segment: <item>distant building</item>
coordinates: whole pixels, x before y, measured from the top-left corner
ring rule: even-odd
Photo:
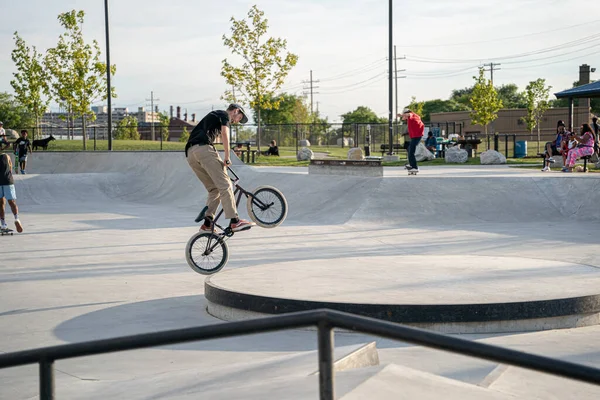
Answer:
[[[475,135],[484,133],[484,127],[480,125],[472,125],[469,111],[434,113],[430,114],[430,126],[438,127],[447,134],[459,133]],[[522,119],[527,113],[527,109],[503,109],[498,112],[498,117],[493,123],[493,127],[488,125],[488,133],[511,134],[516,134],[522,136],[529,135],[530,133]],[[540,131],[542,135],[553,135],[556,131],[557,121],[562,120],[567,126],[569,119],[569,111],[568,107],[562,107],[560,108],[551,108],[546,111],[542,119],[540,126]],[[590,123],[592,117],[589,99],[581,99],[579,103],[579,107],[574,107],[573,116],[573,128],[577,128],[583,123]],[[596,71],[587,64],[584,64],[579,67],[579,85],[590,83],[590,73]],[[537,127],[533,132],[537,135]]]
[[[131,116],[135,117],[138,122],[138,131],[142,140],[151,140],[152,134],[152,125],[154,125],[154,134],[155,140],[160,140],[163,129],[160,122],[160,114],[157,109],[154,111],[149,111],[142,107],[138,107],[137,112],[130,111],[128,107],[116,107],[112,109],[112,122],[114,127],[126,117]],[[197,124],[195,113],[191,114],[190,120],[186,111],[181,117],[181,107],[177,106],[177,113],[175,117],[173,114],[173,106],[171,106],[169,124],[169,141],[178,141],[185,127],[190,133]],[[45,113],[41,121],[42,126],[50,128],[48,132],[56,135],[67,134],[68,118],[68,113],[63,111]],[[97,133],[101,135],[105,132],[108,125],[108,108],[105,106],[93,106],[91,109],[95,116],[94,120],[88,117],[86,122],[87,132],[90,137],[94,134],[95,130],[101,130]],[[73,128],[76,136],[81,135],[82,122],[81,118],[77,118],[68,125]]]

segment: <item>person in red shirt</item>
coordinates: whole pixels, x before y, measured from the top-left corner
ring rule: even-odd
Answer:
[[[410,139],[410,144],[408,150],[408,157],[409,165],[408,170],[417,172],[419,171],[417,163],[415,156],[415,152],[418,145],[422,139],[424,132],[424,125],[421,120],[420,116],[413,112],[409,108],[405,108],[402,113],[401,117],[403,121],[407,121],[408,131]]]

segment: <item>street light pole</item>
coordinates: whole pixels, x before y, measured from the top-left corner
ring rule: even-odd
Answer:
[[[107,78],[107,90],[108,124],[108,150],[112,152],[112,118],[111,95],[111,70],[110,57],[109,34],[109,19],[108,0],[104,0],[105,8],[105,22],[106,44],[106,56]]]
[[[393,105],[393,77],[392,72],[393,50],[393,0],[389,0],[389,52],[388,59],[389,63],[388,68],[389,78],[388,76],[389,89],[388,87],[389,95],[388,113],[389,115],[388,125],[389,131],[389,151],[388,155],[393,155],[393,119],[392,115]]]

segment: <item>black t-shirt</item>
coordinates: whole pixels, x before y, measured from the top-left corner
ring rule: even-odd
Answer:
[[[0,154],[0,186],[9,185],[13,185],[14,181],[11,168],[8,163],[9,156],[5,154]]]
[[[217,111],[212,111],[201,120],[192,131],[186,145],[186,156],[187,154],[187,150],[192,146],[197,144],[204,145],[213,144],[216,138],[221,132],[222,126],[229,126],[230,119],[228,113],[222,110],[215,110]]]
[[[29,139],[19,138],[15,143],[17,147],[17,152],[20,157],[26,155],[28,151],[28,146],[30,146],[30,142]]]

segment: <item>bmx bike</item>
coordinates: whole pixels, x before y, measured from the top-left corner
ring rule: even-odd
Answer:
[[[228,225],[224,226],[219,225],[218,221],[223,213],[222,207],[214,219],[211,231],[201,231],[193,235],[189,240],[185,249],[186,261],[192,270],[203,275],[210,275],[219,272],[227,263],[229,255],[227,240],[235,234]],[[240,179],[231,168],[227,167],[228,171],[236,178],[230,177],[235,188],[234,193],[237,209],[243,196],[247,197],[247,210],[250,218],[259,226],[265,228],[273,228],[278,226],[286,219],[288,208],[287,201],[282,193],[273,186],[260,186],[252,192],[247,191],[239,185]],[[195,220],[196,224],[202,222],[208,207],[205,206]]]

